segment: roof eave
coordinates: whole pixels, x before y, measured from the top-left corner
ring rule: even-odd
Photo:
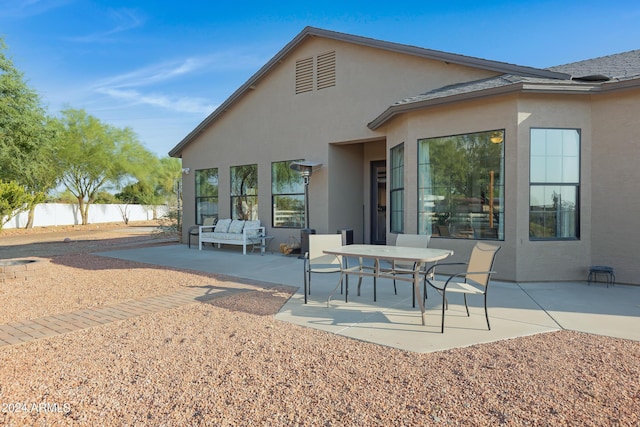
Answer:
[[[610,81],[605,83],[601,85],[600,92],[604,93],[636,88],[640,87],[640,76],[629,79],[622,80],[616,81]]]
[[[307,34],[330,38],[361,45],[427,58],[444,62],[474,67],[509,74],[532,77],[559,79],[570,79],[571,75],[566,73],[512,64],[463,55],[434,50],[364,37],[310,27],[306,27]]]
[[[588,85],[579,85],[568,83],[548,83],[520,82],[509,85],[489,89],[470,92],[461,94],[404,104],[400,104],[391,106],[367,125],[372,130],[376,130],[394,117],[401,114],[429,107],[437,106],[489,97],[497,96],[515,92],[528,93],[578,94],[591,94],[605,92],[603,85],[598,84]],[[633,84],[629,84],[622,85],[619,81],[616,87],[612,87],[606,91],[619,90],[625,89],[634,86],[640,86],[640,79]]]
[[[409,112],[418,110],[429,107],[443,105],[460,102],[493,96],[517,92],[522,89],[522,83],[517,83],[511,85],[460,94],[450,96],[403,104],[392,105],[367,125],[370,129],[375,131],[387,122],[396,116]]]
[[[365,46],[418,56],[439,61],[484,69],[503,73],[534,77],[558,79],[569,79],[570,75],[563,73],[529,67],[521,66],[427,49],[337,32],[307,26],[270,60],[262,67],[244,84],[239,88],[173,148],[168,155],[172,157],[181,157],[182,150],[197,136],[228,109],[236,101],[255,86],[270,70],[280,62],[307,37],[318,36]]]
[[[311,33],[305,29],[293,39],[270,60],[254,74],[241,86],[184,138],[169,152],[169,156],[174,157],[181,157],[181,151],[187,144],[206,129],[210,124],[227,111],[232,104],[244,95],[247,91],[255,89],[256,84],[292,50],[306,37]]]

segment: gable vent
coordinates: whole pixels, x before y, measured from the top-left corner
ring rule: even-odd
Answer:
[[[310,57],[296,61],[295,90],[296,94],[307,92],[313,91],[313,66],[314,64],[313,57]]]
[[[334,86],[336,85],[336,58],[335,51],[333,51],[317,56],[317,89],[322,89]]]

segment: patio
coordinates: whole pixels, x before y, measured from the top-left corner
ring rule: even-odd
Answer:
[[[302,261],[293,256],[269,253],[261,257],[257,252],[244,256],[235,248],[214,249],[209,247],[202,251],[182,245],[167,245],[145,248],[120,250],[98,253],[103,256],[176,268],[215,273],[267,282],[301,287],[299,291],[285,304],[276,316],[279,320],[313,328],[355,339],[415,352],[429,352],[502,340],[556,330],[565,329],[640,341],[640,287],[620,285],[606,288],[605,284],[587,285],[586,276],[584,282],[546,283],[530,283],[522,284],[493,281],[489,293],[489,313],[493,330],[487,331],[480,300],[469,299],[471,318],[465,315],[463,306],[456,295],[449,299],[450,307],[445,320],[445,334],[439,334],[441,298],[432,290],[426,304],[427,325],[422,327],[418,308],[411,307],[411,291],[408,284],[400,282],[397,295],[393,295],[393,286],[390,280],[379,279],[377,303],[373,302],[372,279],[364,279],[361,296],[355,296],[355,282],[352,277],[349,304],[336,295],[327,309],[326,298],[337,282],[338,275],[314,275],[312,292],[307,305],[303,305],[302,282]]]

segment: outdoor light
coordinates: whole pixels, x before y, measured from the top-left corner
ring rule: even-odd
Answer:
[[[185,174],[189,174],[190,170],[190,168],[182,168],[182,173]]]
[[[309,234],[314,234],[315,230],[309,229],[309,193],[308,188],[311,176],[313,171],[318,169],[323,165],[320,163],[305,161],[298,162],[290,162],[290,169],[298,172],[303,179],[305,187],[305,228],[301,230],[301,253],[299,258],[304,258],[305,252],[308,251],[308,238]]]
[[[305,161],[300,162],[294,162],[290,163],[290,168],[295,171],[299,172],[302,177],[304,181],[306,187],[309,183],[310,177],[313,171],[321,167],[323,165],[320,163]]]

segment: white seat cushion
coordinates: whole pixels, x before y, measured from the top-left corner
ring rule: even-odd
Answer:
[[[228,232],[230,226],[232,221],[231,219],[222,219],[217,222],[215,229],[215,231],[220,233],[224,233]]]
[[[245,221],[241,220],[233,220],[230,225],[227,232],[230,233],[242,233],[242,229],[243,229],[245,225]]]

